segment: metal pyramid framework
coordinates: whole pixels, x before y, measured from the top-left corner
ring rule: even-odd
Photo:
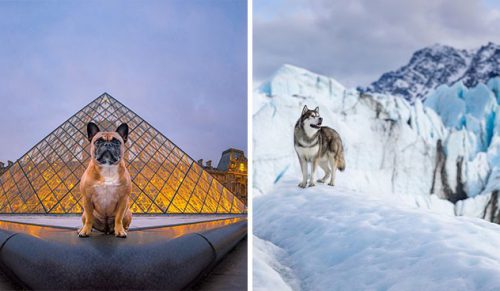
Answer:
[[[81,213],[83,209],[80,202],[79,181],[88,164],[90,156],[89,151],[90,147],[86,133],[86,124],[91,121],[98,124],[101,130],[114,131],[120,123],[125,122],[129,125],[129,136],[125,157],[132,180],[131,210],[135,213],[245,213],[244,204],[167,138],[131,110],[106,93],[104,93],[62,124],[19,159],[0,177],[0,213]]]

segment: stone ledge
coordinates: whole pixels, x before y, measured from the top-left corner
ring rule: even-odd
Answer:
[[[72,230],[12,223],[7,227],[4,221],[0,226],[0,263],[6,274],[26,288],[33,289],[147,289],[180,290],[191,284],[208,271],[247,234],[247,219],[241,217],[220,221],[204,222],[168,227],[150,228],[142,230],[130,231],[127,239],[120,239],[113,236],[94,233],[88,238],[78,238],[76,232]]]

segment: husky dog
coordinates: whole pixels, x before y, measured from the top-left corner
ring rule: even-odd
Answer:
[[[312,163],[309,186],[315,186],[315,174],[318,164],[325,172],[325,176],[317,181],[323,183],[329,179],[328,185],[334,186],[335,180],[335,173],[337,168],[342,172],[345,168],[344,155],[342,141],[338,133],[333,129],[325,126],[321,126],[323,120],[319,113],[319,106],[313,110],[309,110],[306,104],[303,109],[301,116],[295,125],[294,134],[294,146],[298,156],[303,176],[302,182],[298,186],[304,189],[307,185],[308,171],[308,163]]]

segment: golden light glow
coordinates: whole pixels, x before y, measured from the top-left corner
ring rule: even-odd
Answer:
[[[135,213],[241,213],[246,211],[244,205],[230,192],[214,179],[196,163],[160,133],[116,100],[105,94],[94,101],[64,123],[11,166],[0,178],[0,213],[82,213],[78,183],[90,158],[88,141],[86,135],[86,124],[90,121],[96,122],[103,130],[113,130],[122,122],[127,122],[130,129],[128,148],[125,153],[128,168],[132,178],[132,192],[130,196],[131,211]],[[240,169],[245,167],[242,162]]]
[[[159,235],[170,238],[174,238],[195,232],[200,232],[209,230],[232,224],[245,220],[247,218],[236,217],[234,218],[224,219],[186,224],[170,226],[158,228],[146,229],[136,233],[139,235],[148,235],[152,232]],[[38,238],[41,238],[50,233],[54,234],[59,232],[66,236],[68,229],[58,228],[28,224],[19,223],[7,221],[0,221],[0,228],[9,231],[26,233]]]

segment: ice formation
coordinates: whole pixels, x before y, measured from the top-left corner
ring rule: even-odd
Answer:
[[[500,217],[497,205],[497,192],[500,187],[500,118],[498,102],[500,98],[500,78],[493,78],[486,84],[479,84],[469,89],[460,82],[451,86],[443,85],[430,92],[424,103],[417,99],[411,104],[401,97],[374,93],[364,94],[352,89],[347,89],[333,79],[290,65],[284,65],[271,78],[256,89],[253,109],[254,193],[258,195],[270,191],[277,182],[288,176],[299,177],[297,159],[293,147],[293,127],[304,105],[311,107],[319,106],[325,124],[337,130],[342,137],[346,153],[346,171],[338,175],[337,182],[339,186],[373,195],[390,193],[410,203],[440,212],[484,218],[491,221],[500,222]]]

